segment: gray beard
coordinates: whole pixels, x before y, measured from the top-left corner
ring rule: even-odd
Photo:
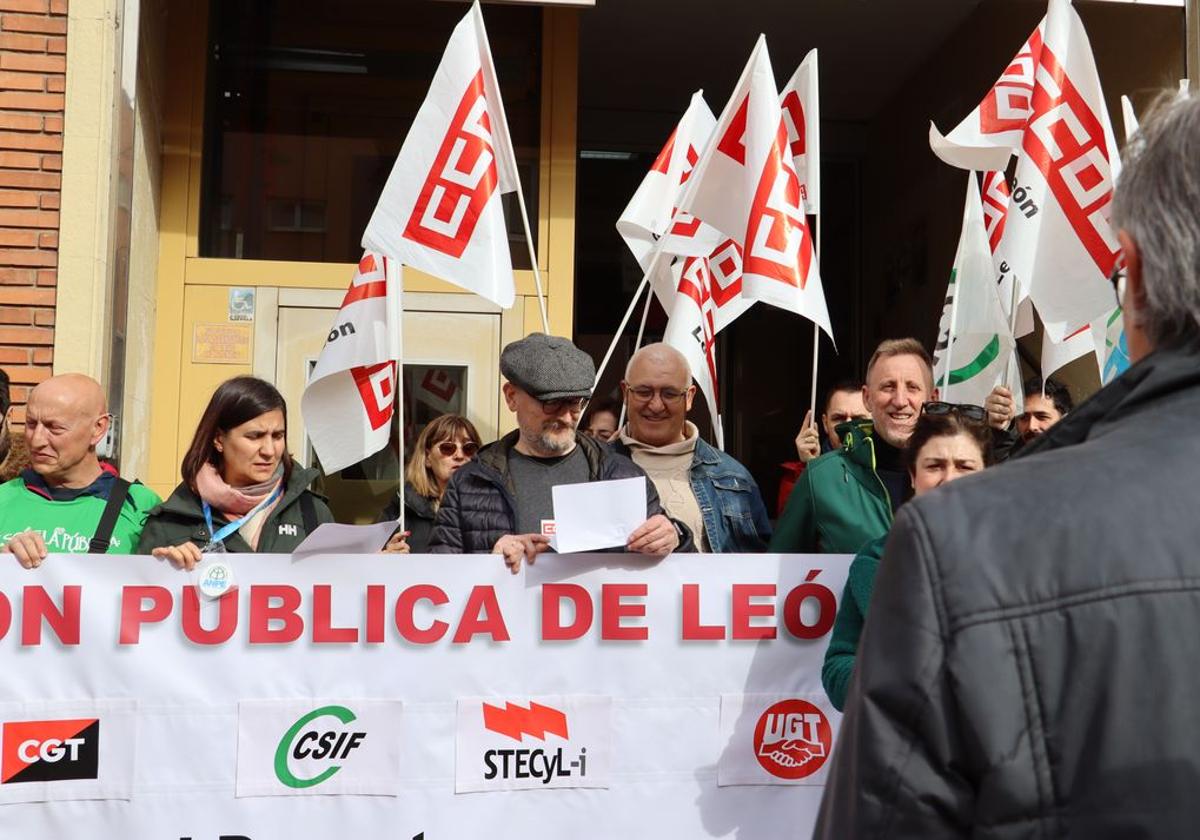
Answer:
[[[544,432],[533,438],[526,438],[527,445],[544,457],[550,458],[568,454],[575,445],[575,434],[573,429],[571,436],[563,440],[555,440],[549,432]]]
[[[575,435],[573,434],[568,438],[561,440],[556,440],[550,435],[544,433],[537,438],[538,449],[543,452],[550,453],[555,456],[565,454],[571,450],[575,444]]]

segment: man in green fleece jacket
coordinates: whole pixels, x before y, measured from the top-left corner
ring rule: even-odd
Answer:
[[[96,446],[106,435],[110,420],[101,386],[95,380],[75,373],[49,378],[32,390],[27,404],[24,435],[32,466],[0,487],[0,550],[13,555],[23,568],[36,568],[49,553],[135,553],[148,512],[160,501],[156,494],[138,483],[121,480],[113,468],[98,461]]]
[[[911,493],[908,475],[903,468],[901,454],[926,401],[938,397],[933,384],[932,359],[921,343],[913,338],[883,340],[868,363],[863,403],[871,415],[870,423],[843,424],[838,430],[843,436],[843,447],[812,460],[800,477],[776,528],[769,550],[781,553],[857,553],[866,543],[886,535],[896,509]]]

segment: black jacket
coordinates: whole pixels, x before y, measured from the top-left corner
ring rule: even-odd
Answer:
[[[885,549],[816,832],[817,838],[1078,838],[1085,840],[1194,837],[1200,824],[1200,670],[1193,645],[1200,636],[1200,522],[1196,492],[1200,482],[1200,353],[1161,352],[1144,359],[1004,465],[959,480],[902,507]]]
[[[514,431],[499,440],[481,449],[476,459],[457,470],[449,482],[439,510],[430,549],[430,553],[489,553],[501,536],[515,533],[516,523],[514,489],[508,467],[509,454],[519,437],[519,431]],[[577,443],[589,463],[589,480],[610,480],[645,476],[644,472],[629,459],[584,435],[577,435]],[[647,479],[647,517],[665,513],[653,484]],[[692,536],[685,525],[676,521],[676,526],[681,532],[679,552],[694,551]]]
[[[405,528],[410,532],[407,541],[412,554],[427,554],[432,535],[436,514],[432,500],[419,494],[411,483],[406,482],[404,486]],[[394,498],[379,516],[378,522],[399,520],[399,500]]]
[[[323,498],[307,489],[319,471],[307,469],[296,465],[292,471],[282,497],[263,524],[257,548],[257,553],[291,553],[318,524],[334,521],[333,516]],[[202,548],[210,539],[200,499],[185,483],[181,483],[167,500],[152,510],[142,532],[138,549],[139,553],[150,553],[154,548],[177,545],[189,541]],[[253,551],[238,531],[225,539],[226,550],[231,553],[249,553]],[[223,523],[214,515],[214,526],[218,531]]]

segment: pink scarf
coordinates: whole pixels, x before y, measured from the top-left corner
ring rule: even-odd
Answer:
[[[196,489],[202,500],[208,503],[212,509],[231,521],[248,513],[270,496],[282,480],[283,466],[279,466],[272,478],[259,484],[242,487],[233,487],[224,480],[214,466],[206,463],[201,468],[196,477]],[[257,549],[260,532],[265,521],[280,500],[276,499],[274,503],[265,507],[243,525],[238,531],[253,549]]]

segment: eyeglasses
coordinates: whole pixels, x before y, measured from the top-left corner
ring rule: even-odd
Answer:
[[[460,449],[465,457],[472,458],[479,451],[479,445],[473,441],[461,442],[447,440],[441,442],[436,445],[438,452],[445,457],[452,457]]]
[[[1117,307],[1123,309],[1123,301],[1125,294],[1127,276],[1125,266],[1119,263],[1109,276],[1109,281],[1113,286],[1116,297]]]
[[[664,403],[677,403],[685,397],[688,392],[669,387],[656,389],[649,386],[627,386],[627,393],[637,401],[643,403],[650,402],[657,394]]]
[[[588,402],[587,398],[566,398],[546,401],[539,400],[543,413],[547,415],[559,415],[565,410],[569,411],[573,414],[581,414]]]
[[[984,422],[987,418],[987,413],[984,407],[971,404],[955,404],[939,401],[928,401],[923,404],[922,412],[931,416],[944,416],[953,413],[966,420],[977,422]]]

